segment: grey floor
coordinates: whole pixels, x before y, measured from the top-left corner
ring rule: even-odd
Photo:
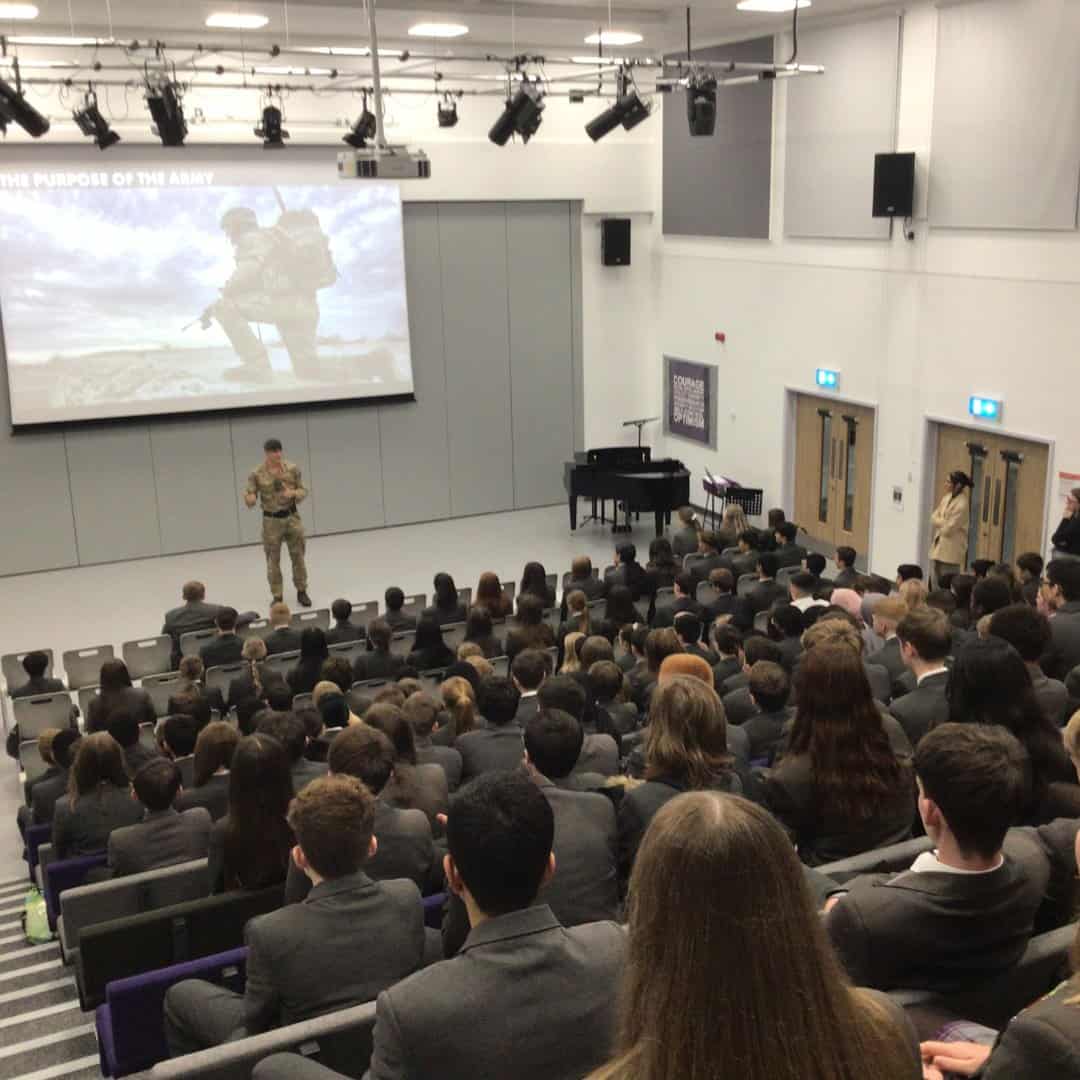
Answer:
[[[591,523],[570,532],[566,504],[557,506],[315,538],[308,542],[309,591],[316,606],[327,606],[341,595],[357,601],[380,598],[387,585],[397,584],[407,592],[430,591],[435,571],[450,571],[460,586],[475,585],[481,571],[496,571],[503,580],[519,580],[523,564],[532,558],[542,562],[549,573],[563,574],[577,554],[588,554],[599,567],[612,562],[614,542],[609,526]],[[261,548],[251,546],[12,577],[0,580],[0,654],[47,646],[58,656],[64,650],[112,643],[118,653],[121,642],[159,633],[164,611],[180,602],[180,586],[192,577],[206,582],[210,600],[265,613],[270,603]],[[21,797],[14,761],[4,756],[0,765],[0,818],[11,824],[0,832],[0,881],[13,880],[25,872],[13,819]],[[632,535],[644,562],[654,530],[652,516],[643,514]],[[287,586],[285,599],[293,603],[296,593]]]

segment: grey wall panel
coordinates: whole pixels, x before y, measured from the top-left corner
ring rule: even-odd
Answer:
[[[506,205],[502,203],[441,204],[439,214],[449,446],[451,511],[455,516],[497,511],[514,506],[508,328],[507,313],[507,238]]]
[[[570,206],[570,265],[572,320],[574,419],[574,451],[585,451],[584,414],[584,355],[582,272],[582,226],[583,206],[582,202],[572,202]]]
[[[236,496],[239,501],[246,487],[248,475],[264,460],[263,444],[267,438],[275,437],[281,440],[285,459],[300,467],[308,496],[300,508],[308,536],[315,534],[315,507],[318,501],[318,494],[312,483],[308,444],[307,412],[275,411],[233,416],[230,421],[234,459],[233,468]],[[250,511],[241,504],[240,527],[242,542],[250,543],[261,540],[262,517],[258,505]]]
[[[240,502],[233,476],[234,471],[230,426],[226,418],[216,417],[157,422],[149,428],[150,433],[161,535],[161,551],[165,554],[230,546],[240,543],[239,512]]]
[[[410,333],[416,402],[379,406],[379,421],[385,522],[389,525],[446,518],[451,514],[446,397],[446,372],[443,337],[442,271],[439,250],[439,205],[406,203],[404,207],[404,234]]]
[[[769,233],[772,144],[772,82],[761,82],[718,90],[715,134],[710,137],[691,137],[688,130],[685,93],[678,89],[663,98],[663,233],[670,234],[768,239]],[[698,50],[692,54],[698,59],[772,63],[774,40],[770,37]]]
[[[79,560],[82,565],[157,555],[161,552],[155,480],[149,428],[145,424],[72,429],[64,436],[76,524]]]
[[[928,209],[931,225],[944,228],[1075,229],[1080,168],[1080,5],[1073,0],[988,0],[942,8],[938,16],[938,50],[935,73],[931,164],[929,174]]]
[[[308,415],[308,435],[310,458],[310,482],[312,490],[322,492],[313,525],[319,534],[378,527],[384,525],[379,429],[379,409],[373,406],[357,406],[311,410]]]
[[[562,483],[563,463],[572,457],[574,446],[573,341],[572,281],[565,271],[570,259],[570,213],[568,203],[508,203],[507,214],[511,393],[514,477],[514,505],[519,508],[557,503],[565,497]]]
[[[866,239],[887,239],[890,234],[889,220],[872,218],[874,154],[895,150],[900,20],[895,14],[862,22],[800,34],[800,51],[826,67],[826,75],[787,81],[787,118],[784,231],[791,236]]]

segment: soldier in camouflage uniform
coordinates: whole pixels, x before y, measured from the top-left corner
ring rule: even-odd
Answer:
[[[278,235],[273,229],[260,227],[254,211],[244,207],[234,207],[223,215],[220,225],[234,246],[236,269],[223,287],[221,299],[205,310],[202,319],[204,328],[216,319],[245,365],[228,373],[225,377],[246,380],[270,378],[272,371],[266,347],[252,330],[250,323],[275,325],[289,354],[295,374],[301,377],[318,377],[319,363],[316,337],[319,319],[319,309],[316,290],[294,280]]]
[[[274,601],[282,600],[283,582],[280,561],[282,542],[286,544],[291,560],[293,581],[298,593],[298,603],[309,608],[312,602],[307,592],[307,572],[305,560],[305,532],[296,505],[306,497],[299,467],[283,460],[282,445],[279,439],[268,439],[264,445],[265,459],[263,464],[249,475],[244,501],[249,509],[260,503],[263,516],[262,536],[269,584]]]

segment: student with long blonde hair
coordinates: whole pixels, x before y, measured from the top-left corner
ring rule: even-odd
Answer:
[[[614,1060],[591,1075],[590,1080],[713,1080],[719,1076],[750,1080],[858,1080],[872,1073],[877,1080],[915,1080],[921,1072],[917,1039],[901,1008],[882,994],[851,988],[826,937],[795,854],[781,827],[765,810],[741,798],[706,790],[679,795],[656,813],[638,853],[629,887],[627,960],[622,970]]]
[[[446,728],[451,746],[455,738],[476,728],[476,697],[470,682],[461,676],[454,676],[444,681],[440,688],[442,701],[450,720]]]

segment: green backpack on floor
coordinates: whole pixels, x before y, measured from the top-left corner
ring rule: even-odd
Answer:
[[[36,887],[32,887],[25,896],[24,909],[22,917],[25,938],[32,944],[42,944],[50,942],[53,936],[49,927],[47,909],[45,899]]]

